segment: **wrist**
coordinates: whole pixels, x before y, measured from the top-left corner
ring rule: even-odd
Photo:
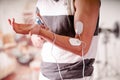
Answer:
[[[56,34],[48,30],[40,28],[42,29],[39,30],[39,34],[37,35],[40,35],[45,41],[49,41],[54,43],[56,39]]]
[[[37,34],[40,35],[41,35],[42,31],[42,28],[40,28]]]
[[[54,32],[53,34],[53,39],[52,40],[53,44],[54,44],[56,40],[56,36]]]

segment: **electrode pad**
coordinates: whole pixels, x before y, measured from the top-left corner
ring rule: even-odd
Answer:
[[[74,38],[70,38],[69,41],[72,46],[80,46],[81,45],[81,41],[78,39]]]
[[[83,23],[81,21],[77,21],[79,22],[76,22],[75,26],[75,30],[76,34],[81,34],[83,31]]]

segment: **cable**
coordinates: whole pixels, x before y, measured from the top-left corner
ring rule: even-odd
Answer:
[[[82,43],[82,56],[83,66],[82,75],[84,80],[86,80],[85,78],[85,74],[84,76],[85,73],[84,70],[85,72],[85,67],[84,54],[84,48],[86,47],[86,43],[82,41],[83,45]],[[55,60],[56,62],[59,73],[61,80],[63,80],[63,78],[61,74],[59,65],[56,58],[55,57],[52,52],[53,50],[53,46],[55,42],[56,38],[55,34],[53,32],[54,38],[54,39],[52,43],[51,54]]]
[[[59,73],[59,75],[61,79],[62,80],[63,80],[63,78],[60,71],[60,67],[58,63],[56,58],[55,57],[52,52],[53,50],[53,48],[56,38],[55,34],[53,32],[54,39],[52,43],[51,54],[54,59],[55,59]]]
[[[85,77],[85,71],[84,73],[85,69],[85,65],[84,56],[84,48],[86,47],[86,43],[82,41],[83,45],[82,43],[82,56],[83,66],[82,75],[84,80],[86,80]]]
[[[84,80],[86,80],[85,78],[85,74],[84,76],[85,73],[84,70],[85,72],[85,67],[84,54],[84,48],[86,47],[86,43],[82,41],[83,45],[82,43],[82,56],[83,66],[82,75]],[[54,37],[53,44],[52,42],[51,54],[55,60],[56,62],[59,73],[61,80],[63,80],[63,78],[61,74],[59,65],[56,58],[55,57],[52,53],[53,49],[53,46],[55,42],[56,38],[55,34],[53,32]]]
[[[46,26],[47,26],[45,22],[42,18],[39,12],[39,8],[36,7],[36,13],[37,15],[36,20],[37,24],[42,24]],[[51,54],[55,60],[56,62],[59,73],[61,80],[63,80],[60,70],[59,64],[58,64],[57,60],[52,53],[53,49],[53,46],[55,42],[56,38],[55,34],[53,32],[54,39],[52,43]],[[33,24],[32,29],[34,26]]]
[[[84,59],[85,61],[84,56],[84,48],[86,47],[86,43],[83,41],[82,40],[83,45],[82,43],[82,54],[83,66],[83,72],[82,70],[83,79],[86,80],[85,75],[85,65],[86,67],[85,63]],[[88,79],[91,80],[92,80],[93,76],[93,75]]]
[[[86,80],[85,75],[85,68],[86,64],[85,66],[84,53],[84,48],[86,47],[86,43],[83,41],[82,40],[83,45],[82,43],[82,56],[83,66],[82,75],[84,80]],[[61,79],[62,80],[64,80],[61,73],[59,64],[58,64],[57,60],[53,54],[53,52],[52,54],[53,48],[56,38],[55,34],[53,32],[54,39],[52,43],[51,54],[55,60],[56,62],[59,73],[59,75]],[[91,80],[91,76],[90,79],[88,80]]]

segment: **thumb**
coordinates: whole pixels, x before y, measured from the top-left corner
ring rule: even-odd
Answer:
[[[32,36],[32,32],[30,30],[29,32],[29,36]]]
[[[13,19],[12,17],[12,21],[11,25],[14,25],[15,21],[14,17]]]
[[[11,19],[8,19],[9,24],[13,26],[15,22],[15,21],[14,17],[11,21]]]
[[[12,26],[14,26],[15,20],[16,19],[12,18],[11,23]]]
[[[11,25],[11,21],[12,20],[8,19],[9,24]]]

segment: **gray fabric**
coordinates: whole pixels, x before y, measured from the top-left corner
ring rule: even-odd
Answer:
[[[74,16],[72,15],[60,15],[58,16],[43,16],[43,18],[51,31],[55,33],[60,35],[74,37],[75,36],[74,23]],[[99,33],[98,29],[99,21],[99,17],[98,19],[98,23],[97,21],[96,29],[94,33],[94,36],[98,35],[98,31]]]
[[[80,62],[72,63],[58,63],[60,68],[61,76],[62,74],[63,79],[73,79],[82,78],[83,77],[82,73],[83,69],[83,61],[78,61]],[[60,76],[57,65],[58,64],[54,63],[42,62],[41,65],[41,72],[43,75],[51,80],[61,80],[60,77]],[[84,75],[87,76],[91,76],[93,71],[93,67],[92,64],[94,63],[94,59],[85,59],[85,69],[84,73],[85,71]]]
[[[74,25],[74,19],[73,15],[60,15],[58,16],[43,16],[43,18],[51,31],[57,34],[67,36],[74,37],[75,36]]]

